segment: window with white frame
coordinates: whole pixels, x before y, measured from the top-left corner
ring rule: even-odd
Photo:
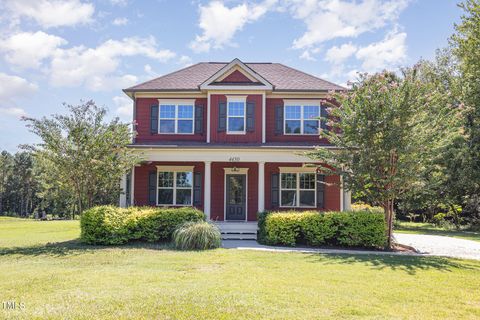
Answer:
[[[296,134],[311,135],[315,135],[319,133],[320,118],[320,105],[310,105],[308,102],[304,103],[286,104],[284,108],[284,130],[285,134],[295,135]]]
[[[159,107],[159,134],[194,134],[194,106],[193,102],[160,102]]]
[[[246,132],[246,97],[227,97],[227,133],[234,134],[242,134]]]
[[[316,174],[314,173],[296,172],[298,173],[281,173],[280,194],[280,207],[316,207]]]
[[[158,180],[157,205],[171,205],[188,206],[192,205],[193,189],[193,172],[189,171],[158,171],[157,182]]]

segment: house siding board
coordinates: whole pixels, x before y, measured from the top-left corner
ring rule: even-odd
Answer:
[[[192,141],[199,142],[197,141],[205,142],[206,138],[205,129],[207,125],[207,98],[199,98],[195,99],[195,105],[200,105],[204,106],[203,111],[203,123],[204,133],[200,134],[151,134],[150,127],[150,118],[151,106],[157,104],[158,106],[158,98],[137,98],[136,101],[136,115],[135,115],[137,135],[135,139],[135,143],[139,144],[157,141],[163,141],[167,142],[178,141]],[[180,97],[177,99],[185,99]]]
[[[325,186],[325,208],[318,208],[319,210],[326,211],[340,211],[340,189],[337,185],[327,185],[329,184],[339,183],[339,176],[326,176],[324,181],[328,184]],[[303,165],[300,163],[265,163],[265,210],[293,210],[290,208],[272,208],[271,201],[271,175],[274,173],[279,173],[279,167],[300,167]],[[312,210],[310,209],[303,209],[299,208],[298,211],[307,210]]]
[[[275,106],[284,106],[284,98],[266,98],[266,142],[312,142],[312,145],[323,145],[328,144],[328,140],[324,138],[321,138],[317,135],[295,135],[275,134]],[[309,100],[307,99],[300,99],[303,100]],[[318,98],[313,100],[319,100]]]
[[[257,221],[258,201],[258,163],[248,163],[246,162],[233,164],[228,162],[214,162],[211,169],[212,177],[211,176],[212,186],[211,193],[212,197],[211,202],[211,220],[218,221],[224,221],[225,197],[225,172],[224,168],[230,168],[234,167],[241,168],[248,168],[247,179],[247,221]]]
[[[251,83],[252,81],[242,73],[240,71],[236,70],[235,70],[221,81],[218,83]]]
[[[202,177],[204,177],[204,162],[150,162],[152,163],[145,164],[135,167],[134,182],[134,206],[149,206],[148,191],[148,178],[149,172],[153,170],[157,170],[156,166],[161,165],[194,166],[194,172],[200,172]],[[202,179],[201,188],[202,192],[201,201],[201,205],[197,206],[198,209],[203,210],[204,196],[204,179]]]
[[[219,117],[218,119],[219,107],[219,102],[227,102],[227,97],[224,95],[220,95],[212,94],[210,98],[211,106],[211,143],[243,143],[247,142],[256,143],[261,143],[262,135],[262,123],[261,119],[262,115],[262,95],[247,95],[247,102],[255,102],[255,126],[253,131],[249,132],[248,131],[244,134],[227,134],[227,132],[219,132],[218,127]]]

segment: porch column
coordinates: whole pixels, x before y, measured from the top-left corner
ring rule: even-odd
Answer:
[[[207,220],[210,220],[211,208],[211,161],[205,161],[204,164],[205,164],[204,181],[204,211]]]
[[[265,177],[265,162],[258,162],[258,212],[263,212],[265,208],[265,185],[264,181]]]
[[[120,192],[119,207],[125,208],[127,205],[127,203],[126,198],[127,198],[126,194],[127,186],[126,188],[127,178],[127,174],[123,174],[125,175],[122,175],[120,183]]]

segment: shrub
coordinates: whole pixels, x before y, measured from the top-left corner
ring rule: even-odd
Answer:
[[[81,214],[81,238],[84,243],[109,245],[122,244],[132,240],[143,240],[151,242],[160,241],[168,241],[177,227],[189,221],[199,221],[204,220],[204,214],[200,211],[194,208],[189,207],[177,208],[132,207],[128,208],[120,208],[112,206],[98,206],[85,211]]]
[[[218,248],[221,244],[221,235],[218,227],[208,222],[201,221],[199,222],[189,222],[185,223],[174,231],[173,236],[174,247],[181,250],[202,250]]]
[[[368,211],[346,212],[332,212],[322,213],[314,211],[309,211],[305,212],[281,212],[265,213],[264,224],[259,224],[259,234],[265,234],[263,242],[272,245],[287,245],[292,246],[304,243],[310,246],[335,245],[354,247],[370,247],[377,248],[384,247],[386,242],[386,226],[383,214]]]
[[[384,209],[382,207],[378,206],[372,206],[368,204],[361,202],[357,202],[351,205],[351,211],[368,211],[376,213],[384,213]]]

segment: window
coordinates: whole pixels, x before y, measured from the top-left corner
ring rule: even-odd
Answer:
[[[164,134],[193,134],[194,130],[194,109],[193,102],[190,103],[186,102],[179,102],[177,103],[173,102],[171,103],[160,103],[159,110],[159,133]]]
[[[280,206],[285,207],[316,207],[316,173],[281,173],[280,194]]]
[[[284,111],[285,117],[284,130],[285,134],[296,135],[294,134],[314,135],[319,133],[319,129],[320,105],[297,104],[299,105],[286,105]]]
[[[227,133],[234,134],[241,134],[245,133],[246,121],[246,97],[227,97],[228,101],[227,106]]]
[[[188,206],[192,205],[193,172],[189,171],[184,172],[170,171],[158,171],[158,182],[157,205],[173,205]]]

